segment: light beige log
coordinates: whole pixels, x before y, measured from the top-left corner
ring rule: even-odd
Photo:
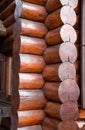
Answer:
[[[20,54],[20,70],[21,74],[23,71],[23,73],[27,72],[25,73],[29,72],[34,73],[39,73],[43,71],[41,70],[43,70],[45,66],[45,62],[42,56],[31,55],[27,54]]]
[[[37,125],[41,124],[41,123],[43,120],[45,115],[43,111],[44,110],[32,110],[30,111],[19,111],[18,114],[18,127],[22,127],[27,126]]]
[[[41,126],[39,125],[33,125],[35,126],[31,126],[25,127],[17,128],[17,130],[42,130]]]
[[[76,75],[76,70],[74,65],[69,62],[65,62],[61,64],[59,64],[49,65],[45,67],[44,71],[43,72],[43,76],[46,81],[60,81],[61,80],[62,81],[69,78],[71,79],[75,79]]]
[[[14,14],[16,20],[18,17],[21,17],[25,19],[37,21],[43,22],[47,16],[47,14],[46,10],[44,6],[40,6],[40,5],[33,4],[26,2],[23,1],[22,3],[21,1],[19,2],[18,3],[15,9],[15,13]]]
[[[30,90],[25,90],[21,89],[23,90],[19,90],[20,100],[19,110],[21,111],[28,110],[32,110],[43,109],[46,104],[46,99],[45,98],[42,90],[35,89],[33,90],[34,89]]]
[[[77,7],[78,3],[78,0],[60,0],[61,3],[64,7],[64,5],[68,5],[72,7],[73,9]]]
[[[45,22],[46,26],[50,29],[52,29],[56,27],[56,28],[63,25],[64,24],[69,24],[73,26],[74,26],[77,20],[76,18],[76,14],[74,10],[69,6],[63,6],[61,9],[57,10],[54,12],[48,15],[48,16]]]
[[[46,44],[44,40],[39,38],[28,37],[24,36],[20,36],[21,41],[20,52],[20,53],[27,54],[33,54],[42,55],[44,50],[46,49]]]
[[[62,82],[61,83],[58,90],[59,97],[60,99],[63,103],[69,101],[76,102],[78,100],[80,92],[79,87],[75,81],[71,79],[67,79]]]
[[[79,42],[77,40],[78,32],[76,32],[76,30],[70,25],[67,24],[63,25],[63,26],[52,30],[48,32],[46,36],[45,35],[45,39],[48,45],[54,45],[59,44],[63,42],[70,42],[75,43],[76,41]]]
[[[41,74],[32,74],[20,73],[19,76],[19,82],[20,80],[19,84],[19,88],[22,89],[35,89],[42,88],[44,84],[44,80]]]
[[[69,42],[66,42],[55,46],[49,47],[44,51],[44,57],[47,64],[51,64],[59,62],[62,62],[60,61],[64,62],[71,61],[69,62],[74,63],[76,61],[77,57],[77,49],[74,44]]]

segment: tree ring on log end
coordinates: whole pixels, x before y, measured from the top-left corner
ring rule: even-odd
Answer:
[[[60,108],[60,116],[63,121],[72,120],[77,120],[78,116],[78,105],[76,103],[72,102],[67,102],[63,104],[62,104]]]
[[[66,122],[61,122],[58,127],[58,130],[79,130],[79,128],[76,122],[72,121],[64,121]]]
[[[75,25],[76,21],[76,14],[72,7],[68,6],[63,6],[61,9],[60,14],[61,20],[62,20],[64,24],[69,24],[73,26]]]
[[[69,101],[71,101],[76,102],[78,99],[80,93],[79,88],[77,84],[74,80],[70,79],[67,79],[63,81],[60,85],[58,91],[59,98],[63,103]]]
[[[67,61],[73,63],[76,61],[77,57],[77,50],[74,44],[70,42],[64,42],[66,43],[62,43],[59,50],[60,59],[64,62]]]
[[[58,73],[59,77],[61,80],[62,81],[66,79],[75,79],[76,75],[76,70],[74,65],[69,62],[65,62],[63,63],[59,66]]]
[[[77,34],[75,30],[71,25],[66,24],[64,25],[63,25],[60,31],[60,33],[61,37],[64,42],[70,42],[75,43],[77,39]]]

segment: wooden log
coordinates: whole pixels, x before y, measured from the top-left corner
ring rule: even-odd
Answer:
[[[8,18],[3,21],[4,26],[7,27],[14,23],[15,21],[14,14],[12,14],[12,15],[8,17]]]
[[[45,62],[42,56],[31,55],[27,54],[20,54],[20,72],[22,73],[23,71],[23,73],[27,72],[32,73],[39,73],[43,71],[41,70],[43,70],[45,66]]]
[[[20,98],[20,102],[19,111],[30,110],[32,110],[43,109],[46,104],[46,99],[45,98],[42,90],[19,90]]]
[[[78,116],[78,107],[77,103],[73,102],[65,102],[65,103],[61,105],[60,110],[60,116],[63,121],[73,120],[77,120]]]
[[[77,124],[77,123],[72,120],[68,121],[61,122],[61,123],[58,128],[58,130],[79,130],[79,128]]]
[[[3,23],[0,19],[0,37],[5,37],[7,35],[7,31],[4,25],[3,24]]]
[[[9,7],[9,3],[10,5],[13,0],[1,0],[0,7],[0,12],[2,12],[8,5]]]
[[[76,8],[78,4],[78,0],[66,0],[68,1],[64,0],[60,0],[61,3],[64,7],[64,5],[68,5],[72,7],[74,10]]]
[[[70,25],[66,24],[61,27],[55,29],[48,32],[45,38],[46,41],[48,45],[54,45],[64,42],[62,41],[66,42],[70,42],[75,43],[77,40],[77,34],[73,27]]]
[[[67,79],[62,82],[61,83],[58,90],[58,94],[60,99],[63,103],[70,101],[75,102],[78,100],[80,92],[79,88],[77,84],[74,80],[70,79]]]
[[[43,88],[43,91],[46,98],[48,100],[56,102],[60,102],[59,95],[58,96],[58,91],[60,84],[59,82],[46,82]]]
[[[33,126],[29,126],[25,127],[17,128],[17,130],[42,130],[41,126],[39,125],[35,125]]]
[[[1,52],[5,53],[10,51],[11,50],[12,52],[13,47],[13,43],[14,39],[12,34],[11,36],[9,36],[6,38],[5,39],[2,43],[0,47],[1,51]]]
[[[85,120],[85,109],[79,109],[79,120]]]
[[[59,77],[63,82],[64,80],[69,78],[70,79],[75,79],[76,75],[76,70],[74,65],[69,62],[65,62],[63,63],[59,66],[58,75],[59,73]]]
[[[35,125],[39,125],[43,120],[45,115],[43,111],[44,110],[32,110],[30,111],[19,111],[18,114],[19,119],[18,120],[18,127],[21,127]]]
[[[13,1],[7,8],[0,13],[0,19],[4,20],[14,13],[15,5],[15,1]]]
[[[13,24],[8,27],[7,28],[7,36],[13,35],[13,32],[14,24]]]
[[[47,0],[46,4],[46,8],[49,13],[51,13],[51,12],[56,10],[60,8],[61,7],[62,7],[60,0]]]
[[[16,38],[16,34],[19,33],[22,35],[36,37],[40,38],[44,37],[44,36],[47,32],[47,30],[44,24],[42,23],[32,21],[24,19],[18,18],[15,24],[14,29],[14,35]],[[17,28],[18,27],[20,28]]]
[[[22,0],[29,3],[30,3],[36,4],[43,5],[45,4],[46,0],[35,0],[37,1],[33,0]]]
[[[20,53],[27,54],[31,54],[42,55],[44,51],[46,48],[46,44],[44,40],[42,39],[30,37],[22,36],[20,36],[21,41],[20,52]]]
[[[76,23],[74,26],[74,27],[76,30],[80,30],[80,15],[76,15],[78,16],[75,18],[77,18]]]
[[[30,74],[20,73],[19,76],[20,81],[19,84],[19,88],[22,89],[35,89],[42,88],[44,84],[44,82],[43,78],[41,74]]]
[[[59,120],[54,119],[46,117],[45,118],[42,124],[42,128],[45,130],[49,130],[50,127],[51,130],[55,130],[58,129],[58,126],[60,122]]]
[[[60,119],[60,108],[61,104],[58,103],[48,102],[46,106],[44,112],[45,110],[46,115],[52,118],[59,119]]]
[[[55,46],[49,47],[44,51],[44,57],[47,64],[51,64],[61,62],[61,61],[64,62],[71,61],[69,62],[74,63],[76,61],[77,57],[77,50],[74,44],[73,44],[69,42],[66,42]]]
[[[18,2],[18,3],[15,9],[15,14],[14,12],[15,19],[19,18],[19,17],[30,20],[38,21],[42,22],[46,19],[47,15],[47,13],[45,7],[38,5],[33,4],[26,2],[20,2],[22,1]]]
[[[46,26],[50,29],[56,28],[63,25],[64,24],[69,24],[73,26],[75,25],[76,21],[76,14],[74,10],[69,6],[64,6],[60,9],[55,11],[49,15],[48,16],[46,20],[45,21]]]
[[[69,78],[70,79],[75,79],[76,74],[76,70],[73,64],[69,63],[70,62],[67,62],[60,64],[48,65],[46,66],[43,72],[43,76],[46,81],[60,81],[61,80],[62,81]]]

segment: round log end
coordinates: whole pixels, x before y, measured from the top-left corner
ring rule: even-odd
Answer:
[[[69,62],[65,62],[63,63],[59,66],[58,73],[59,77],[62,81],[66,79],[75,79],[76,75],[76,70],[74,65]]]
[[[73,9],[77,7],[78,3],[78,0],[60,0],[61,3],[64,7],[64,5],[68,5],[72,7]]]
[[[80,93],[79,88],[77,84],[74,80],[70,79],[66,79],[68,80],[64,80],[60,85],[58,91],[59,97],[62,102],[72,101],[75,102],[77,101]]]
[[[79,130],[79,128],[76,122],[72,121],[67,121],[60,123],[60,125],[58,126],[58,130]]]
[[[60,31],[60,33],[61,37],[64,42],[70,42],[75,43],[77,40],[77,34],[75,30],[71,25],[67,24],[66,24],[64,25],[63,25]]]
[[[76,14],[72,7],[68,6],[63,6],[61,9],[60,14],[61,20],[62,20],[64,24],[69,24],[73,26],[75,25],[76,21]]]
[[[69,60],[72,64],[73,63],[76,61],[77,57],[77,50],[74,44],[70,42],[64,42],[66,43],[62,43],[60,47],[59,53],[60,57],[63,62],[68,61],[69,63]]]
[[[62,104],[60,108],[60,115],[62,120],[64,121],[73,120],[77,120],[78,116],[78,107],[76,103],[72,102],[67,102],[63,104]]]

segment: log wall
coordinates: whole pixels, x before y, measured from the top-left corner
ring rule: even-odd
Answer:
[[[85,124],[85,110],[80,109],[78,112],[78,100],[80,92],[79,90],[80,82],[79,83],[80,75],[80,42],[80,0],[47,0],[13,0],[15,1],[9,0],[3,0],[0,4],[0,19],[2,19],[3,23],[7,30],[7,34],[5,38],[2,38],[1,45],[0,44],[1,51],[5,53],[13,49],[13,84],[12,105],[11,126],[11,130],[54,130],[80,130],[78,128],[83,126],[81,124]],[[82,129],[83,130],[85,129],[84,125]]]

